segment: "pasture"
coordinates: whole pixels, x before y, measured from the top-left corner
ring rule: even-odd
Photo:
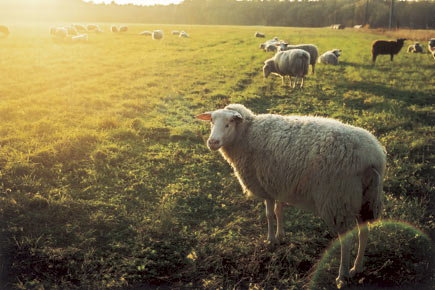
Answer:
[[[336,234],[330,231],[320,219],[307,212],[289,207],[285,208],[285,243],[272,250],[265,245],[267,227],[263,202],[245,197],[231,169],[219,154],[208,150],[205,144],[210,126],[194,119],[195,115],[233,103],[242,103],[256,113],[305,114],[331,117],[371,131],[386,148],[388,155],[387,173],[384,186],[385,222],[372,224],[363,274],[352,281],[352,286],[406,286],[429,290],[434,281],[434,193],[435,61],[427,54],[406,54],[406,44],[391,64],[388,56],[379,56],[375,66],[371,64],[370,45],[379,35],[345,30],[257,27],[164,25],[129,25],[128,33],[109,33],[110,24],[101,23],[104,34],[90,34],[87,43],[53,42],[49,34],[49,24],[10,25],[11,35],[0,39],[0,241],[0,265],[2,289],[118,289],[155,287],[205,289],[334,289],[339,259]],[[304,89],[282,87],[280,77],[271,76],[265,81],[262,75],[263,62],[272,55],[257,48],[264,39],[254,38],[254,31],[266,32],[266,40],[276,36],[293,44],[314,42],[321,53],[334,48],[342,49],[339,66],[317,64],[315,75],[308,74]],[[162,28],[166,35],[162,41],[154,41],[138,32]],[[191,36],[187,39],[169,35],[173,29],[184,30]]]

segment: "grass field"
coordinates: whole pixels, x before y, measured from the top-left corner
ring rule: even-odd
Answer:
[[[242,103],[257,113],[304,114],[332,117],[371,131],[388,150],[384,217],[389,221],[372,225],[364,273],[352,282],[354,286],[392,286],[430,288],[434,281],[434,193],[435,63],[429,54],[407,54],[404,47],[391,64],[388,56],[379,56],[375,67],[370,62],[370,43],[380,35],[344,30],[265,27],[131,25],[126,34],[90,34],[88,43],[56,43],[49,38],[48,25],[11,26],[11,36],[0,39],[0,232],[0,264],[2,289],[113,289],[163,287],[169,289],[199,288],[208,289],[333,289],[339,261],[336,235],[318,218],[309,213],[289,207],[285,209],[285,243],[272,251],[265,246],[266,222],[262,201],[246,199],[231,169],[217,152],[210,152],[205,145],[209,130],[208,125],[193,119],[196,114],[222,107],[230,103]],[[276,35],[293,43],[315,43],[321,52],[335,48],[343,49],[340,66],[317,65],[315,75],[308,75],[304,89],[283,88],[279,77],[263,80],[262,63],[272,55],[257,49],[262,40],[252,37],[256,30],[264,31],[269,39]],[[137,34],[141,31],[162,28],[166,35],[163,41],[155,41]],[[169,34],[172,29],[186,30],[192,37],[184,40]],[[109,24],[100,24],[108,32]]]

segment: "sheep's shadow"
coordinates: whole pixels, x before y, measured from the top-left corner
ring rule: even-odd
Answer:
[[[419,106],[427,106],[431,104],[435,104],[435,92],[426,92],[410,90],[398,89],[368,82],[364,81],[357,81],[349,83],[338,84],[336,85],[341,89],[351,90],[363,92],[370,94],[382,96],[386,98],[400,101],[404,103],[408,106],[416,105]],[[435,113],[431,112],[417,112],[408,110],[410,115],[411,115],[421,122],[428,125],[433,126],[435,125]]]

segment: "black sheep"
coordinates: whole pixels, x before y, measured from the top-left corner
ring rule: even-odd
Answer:
[[[372,43],[372,58],[373,64],[376,60],[377,55],[385,54],[389,54],[391,58],[391,61],[393,61],[393,56],[399,52],[403,46],[406,39],[401,38],[396,41],[381,40],[377,40]]]

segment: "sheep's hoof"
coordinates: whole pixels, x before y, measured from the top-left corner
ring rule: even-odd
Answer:
[[[341,289],[347,286],[347,282],[343,279],[342,279],[339,277],[337,277],[336,280],[336,285],[338,289]]]

